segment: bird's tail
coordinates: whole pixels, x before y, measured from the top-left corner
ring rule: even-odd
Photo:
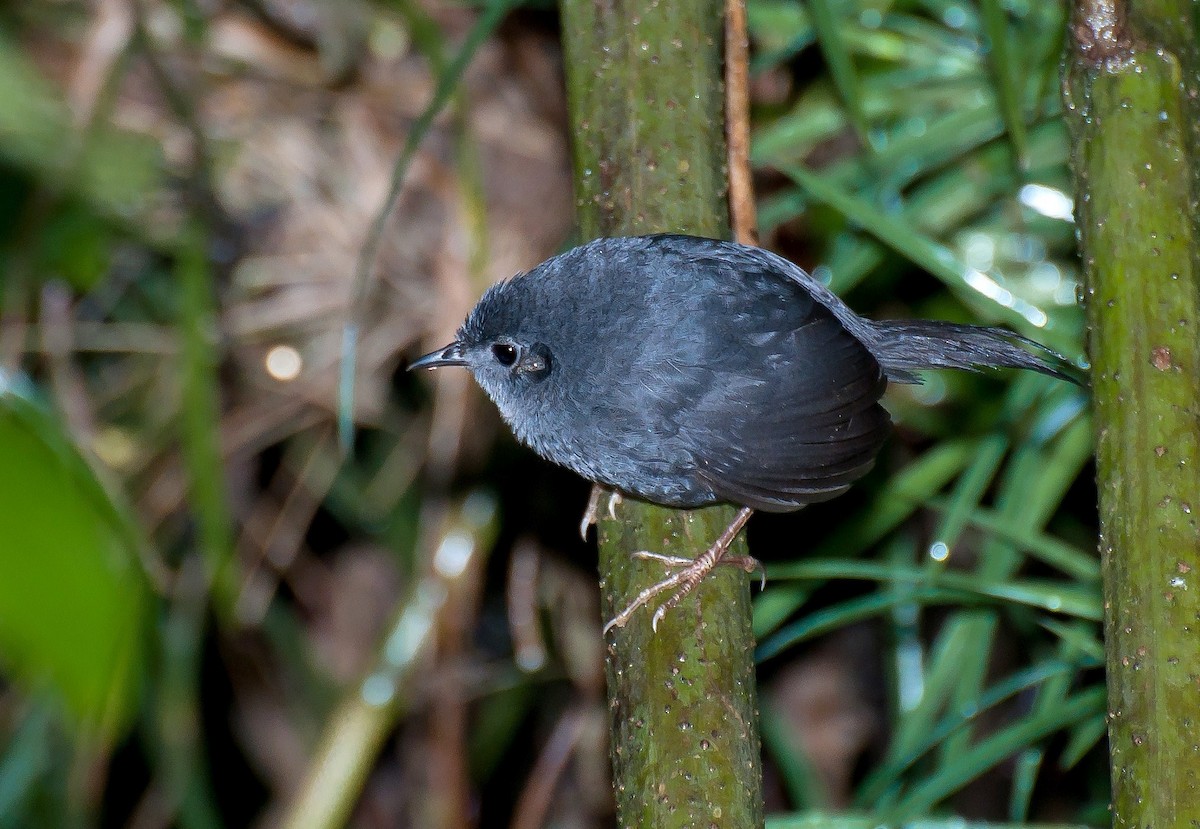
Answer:
[[[925,369],[947,368],[977,371],[987,367],[1027,369],[1083,385],[1075,367],[1059,355],[1036,342],[1001,328],[922,320],[869,321],[869,347],[890,381],[904,383],[921,382],[913,372]]]

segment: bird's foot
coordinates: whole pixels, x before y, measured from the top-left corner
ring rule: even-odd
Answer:
[[[641,591],[628,606],[607,623],[602,630],[604,635],[615,628],[623,627],[638,609],[648,604],[657,596],[667,591],[674,590],[671,594],[655,611],[651,621],[653,629],[656,633],[658,624],[670,609],[676,606],[703,581],[706,576],[719,565],[735,566],[748,573],[763,572],[763,584],[765,584],[765,572],[760,562],[749,556],[726,557],[728,548],[753,511],[744,507],[724,532],[705,552],[693,559],[643,551],[634,553],[635,557],[659,562],[670,568],[678,568],[676,572],[659,582]]]
[[[615,490],[608,490],[598,484],[594,484],[579,527],[581,537],[586,541],[589,528],[598,522],[599,514],[599,504],[604,493],[608,491],[608,497],[607,511],[610,518],[616,521],[615,506],[621,502],[622,498],[619,492]]]
[[[765,568],[759,560],[751,556],[732,556],[724,555],[717,562],[715,566],[730,566],[738,568],[751,575],[758,573],[760,577],[760,591],[766,588],[766,575]],[[647,551],[638,551],[633,553],[633,557],[645,560],[656,561],[668,567],[686,567],[694,563],[696,559],[690,559],[685,557],[673,556]]]

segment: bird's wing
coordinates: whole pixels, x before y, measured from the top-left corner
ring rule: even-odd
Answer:
[[[737,324],[727,327],[737,341],[709,342],[704,363],[708,374],[701,393],[678,414],[682,438],[692,451],[698,475],[719,499],[768,511],[784,511],[839,495],[870,469],[891,425],[888,414],[878,403],[887,383],[878,363],[863,344],[824,306],[796,294],[789,303],[755,291],[763,286],[751,284],[748,296],[763,295],[763,302],[748,301],[746,293],[736,299]]]

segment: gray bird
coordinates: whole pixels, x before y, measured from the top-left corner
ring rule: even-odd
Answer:
[[[519,439],[543,457],[613,491],[668,507],[691,509],[725,502],[742,507],[732,525],[695,561],[639,552],[674,567],[677,572],[643,592],[604,629],[623,626],[637,609],[667,590],[675,591],[654,613],[654,625],[723,559],[751,571],[757,562],[724,556],[753,510],[789,511],[842,494],[870,469],[890,429],[890,417],[879,402],[888,382],[916,383],[916,371],[934,368],[1014,367],[1073,381],[1068,364],[1042,346],[1004,329],[931,321],[874,321],[861,318],[805,270],[766,250],[725,241],[679,235],[595,239],[486,290],[450,345],[415,360],[409,369],[466,365]]]

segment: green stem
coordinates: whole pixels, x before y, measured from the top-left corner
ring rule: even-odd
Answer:
[[[1200,509],[1200,243],[1196,206],[1200,191],[1197,163],[1200,83],[1194,4],[1185,0],[1152,0],[1134,7],[1112,0],[1078,0],[1071,25],[1066,96],[1073,137],[1078,220],[1086,278],[1095,397],[1102,567],[1105,605],[1114,826],[1200,826],[1200,755],[1195,751],[1200,657],[1196,627],[1200,614],[1200,536],[1195,509]]]
[[[181,447],[189,482],[191,501],[197,520],[197,544],[205,561],[214,606],[221,621],[230,622],[233,618],[237,587],[233,521],[227,496],[219,431],[220,409],[218,368],[220,351],[217,341],[217,302],[214,290],[214,278],[205,247],[207,235],[200,226],[183,235],[176,266],[180,295],[180,319],[182,396],[181,405]]]

